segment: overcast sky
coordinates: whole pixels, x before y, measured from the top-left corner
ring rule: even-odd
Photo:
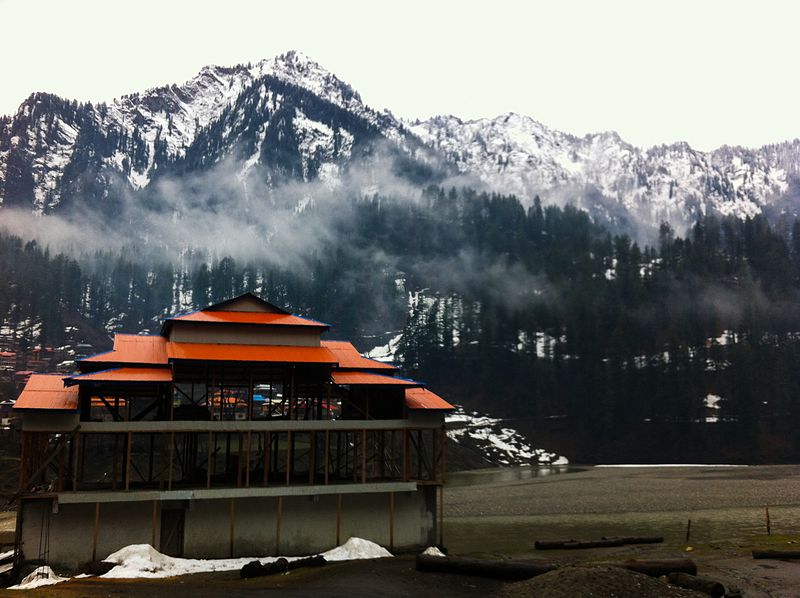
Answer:
[[[191,78],[204,64],[227,65],[270,57],[290,49],[301,50],[354,86],[370,106],[390,109],[398,116],[417,119],[447,112],[465,118],[491,117],[509,111],[527,114],[548,125],[576,134],[613,129],[635,144],[648,145],[683,140],[702,150],[728,143],[753,146],[800,136],[797,31],[800,20],[800,2],[784,1],[589,1],[447,2],[437,0],[281,2],[225,0],[202,2],[0,0],[0,62],[3,74],[0,90],[0,114],[11,114],[31,91],[47,91],[78,100],[109,100],[122,94]]]

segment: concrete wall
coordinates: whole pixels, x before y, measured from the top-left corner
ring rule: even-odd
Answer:
[[[170,341],[192,343],[244,344],[251,345],[315,346],[320,346],[320,339],[321,329],[312,327],[266,326],[257,325],[249,326],[234,324],[209,324],[194,322],[186,322],[174,321],[170,334]]]
[[[251,497],[234,499],[233,556],[305,555],[323,551],[335,547],[338,495],[283,496],[279,546],[277,542],[278,497]],[[52,502],[48,500],[23,501],[23,553],[27,560],[38,558],[40,533],[43,517],[50,519],[49,561],[57,571],[78,570],[91,560],[95,518],[95,504],[60,504],[57,513],[52,513]],[[183,556],[189,558],[228,558],[231,554],[231,498],[186,501]],[[101,560],[113,552],[129,544],[150,544],[152,536],[152,501],[101,503],[98,534],[97,559]],[[400,551],[424,547],[436,542],[436,486],[422,486],[416,491],[394,492],[394,551]],[[353,535],[390,547],[390,494],[384,493],[342,495],[342,510],[340,524],[340,543]],[[156,520],[156,549],[159,545],[160,508]]]
[[[25,560],[38,559],[40,550],[40,533],[43,521],[49,518],[49,561],[70,571],[92,561],[93,538],[95,519],[95,504],[77,504],[59,505],[57,514],[52,512],[52,500],[23,501],[22,548]],[[150,544],[152,540],[152,502],[131,502],[127,503],[101,503],[97,541],[96,559],[101,560],[122,547],[132,544]],[[157,523],[156,530],[156,545],[159,540]]]
[[[22,412],[22,427],[23,431],[47,431],[45,432],[72,431],[79,423],[79,412],[61,412],[46,410],[27,410]]]

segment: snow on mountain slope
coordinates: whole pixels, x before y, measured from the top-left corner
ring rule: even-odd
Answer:
[[[389,112],[370,109],[352,87],[303,54],[293,51],[252,64],[229,67],[208,66],[182,85],[169,85],[125,96],[107,104],[81,104],[44,93],[31,94],[13,117],[0,117],[0,204],[26,207],[41,214],[63,208],[72,198],[100,202],[117,194],[146,188],[157,176],[202,171],[230,158],[237,162],[243,188],[253,175],[272,185],[277,177],[305,181],[322,179],[334,185],[351,161],[374,155],[373,140],[384,140],[393,153],[413,161],[399,169],[412,178],[427,168],[434,170],[438,181],[458,172],[468,181],[497,192],[518,194],[524,203],[539,194],[545,203],[573,202],[599,219],[653,228],[665,220],[680,230],[703,214],[715,213],[747,218],[767,210],[799,212],[800,140],[751,149],[724,147],[712,152],[698,152],[684,142],[639,149],[610,132],[578,136],[553,129],[529,117],[511,113],[492,118],[465,121],[453,116],[438,116],[422,122],[404,123]]]
[[[243,160],[242,177],[256,164],[267,162],[276,155],[297,155],[298,167],[288,169],[304,180],[325,173],[335,177],[338,163],[351,157],[355,133],[347,127],[363,132],[369,129],[396,142],[407,135],[401,123],[388,112],[377,112],[363,104],[358,92],[300,52],[290,52],[255,64],[230,67],[207,66],[185,84],[165,86],[121,97],[108,104],[82,105],[46,94],[33,94],[23,104],[13,118],[0,121],[0,202],[10,205],[30,205],[35,212],[53,211],[68,194],[86,194],[88,181],[99,200],[109,180],[121,178],[133,191],[147,187],[158,170],[169,170],[175,163],[187,168],[207,167],[240,150],[243,141],[256,137],[250,161]],[[268,156],[261,153],[264,140],[283,145]],[[331,105],[339,108],[345,119],[323,107]],[[310,96],[297,96],[297,89],[306,91]],[[285,147],[289,140],[296,143],[296,147]],[[338,120],[335,127],[325,120]],[[270,128],[278,131],[270,138]]]
[[[517,193],[524,200],[531,201],[536,193],[548,199],[580,201],[589,188],[617,202],[639,221],[652,226],[664,221],[683,224],[709,212],[746,217],[760,213],[765,205],[788,191],[791,176],[798,175],[798,153],[770,146],[756,150],[726,147],[710,153],[698,152],[683,142],[640,150],[611,132],[576,136],[554,130],[528,117],[510,113],[495,118],[464,121],[453,116],[442,116],[411,124],[409,128],[425,141],[442,152],[461,172],[475,175],[494,190]]]

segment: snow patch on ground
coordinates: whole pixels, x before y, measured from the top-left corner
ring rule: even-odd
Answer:
[[[341,561],[380,558],[392,557],[393,555],[387,550],[379,545],[367,540],[355,537],[351,537],[342,545],[321,554],[328,561]]]
[[[22,580],[20,584],[7,588],[13,590],[23,590],[34,589],[39,587],[57,584],[68,580],[70,578],[61,577],[55,574],[51,568],[45,565],[38,568]]]
[[[422,552],[422,554],[428,556],[444,557],[446,556],[438,547],[432,546]]]
[[[229,571],[240,569],[247,563],[257,560],[263,564],[274,562],[281,557],[248,557],[225,559],[191,559],[171,557],[163,554],[146,544],[127,546],[112,554],[104,560],[118,565],[101,577],[110,578],[160,578],[207,572]],[[352,537],[343,544],[322,554],[328,562],[393,557],[391,553],[379,545],[364,539]],[[291,561],[304,557],[284,557]]]
[[[533,448],[528,439],[513,428],[502,426],[502,420],[477,413],[469,414],[459,405],[454,412],[446,416],[447,432],[448,438],[458,443],[472,443],[485,454],[486,458],[501,465],[565,465],[569,463],[567,458],[540,448]]]

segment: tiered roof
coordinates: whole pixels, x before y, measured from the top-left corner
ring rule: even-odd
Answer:
[[[332,367],[332,382],[341,386],[382,386],[405,387],[406,406],[411,409],[451,410],[452,406],[417,382],[393,376],[396,369],[393,365],[364,357],[348,341],[322,341],[316,346],[181,342],[170,341],[170,332],[177,322],[190,322],[210,326],[225,325],[257,327],[265,332],[280,327],[310,329],[322,332],[330,328],[327,324],[292,314],[249,293],[186,315],[166,319],[159,335],[115,334],[113,350],[79,360],[81,370],[103,369],[66,377],[34,374],[15,405],[16,409],[45,409],[76,410],[78,400],[78,385],[97,383],[109,384],[168,383],[172,381],[172,363],[177,360],[324,365]]]

